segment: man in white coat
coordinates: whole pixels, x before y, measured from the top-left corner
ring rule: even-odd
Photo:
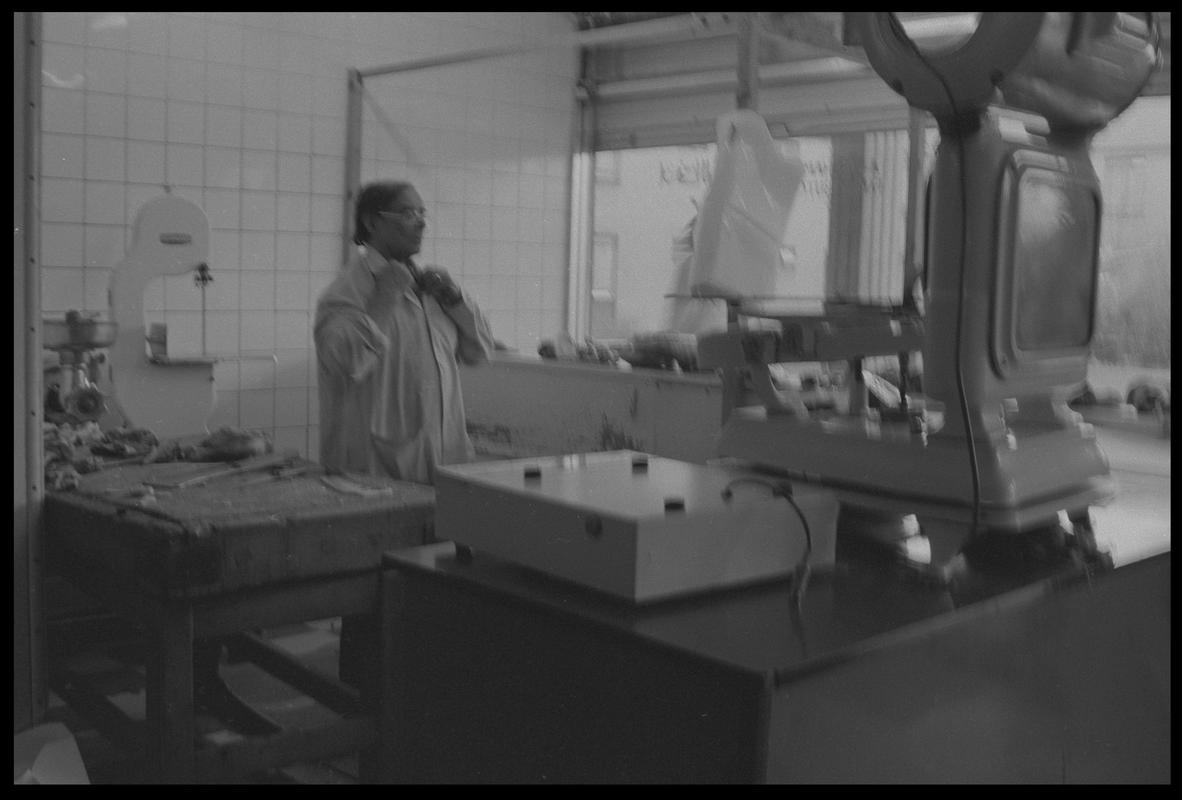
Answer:
[[[433,484],[437,466],[474,460],[474,449],[467,432],[458,364],[486,364],[495,346],[490,326],[475,302],[441,268],[417,266],[412,259],[420,250],[427,219],[422,197],[409,182],[379,182],[364,186],[356,202],[354,242],[360,246],[318,300],[314,329],[318,368],[320,436],[320,461],[329,471],[384,475],[403,481]],[[356,685],[361,679],[360,662],[368,659],[378,631],[347,617],[341,631],[341,678]]]
[[[487,363],[494,346],[490,326],[474,301],[457,286],[444,269],[418,267],[411,258],[419,252],[426,223],[422,198],[410,183],[385,182],[366,185],[358,196],[354,240],[361,246],[319,299],[314,327],[320,400],[320,460],[329,470],[387,475],[399,480],[433,484],[436,466],[473,460],[474,451],[466,430],[458,364]]]

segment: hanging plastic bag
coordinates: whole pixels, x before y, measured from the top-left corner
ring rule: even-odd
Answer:
[[[731,297],[774,297],[778,275],[787,258],[782,245],[792,204],[803,177],[803,164],[796,149],[790,146],[786,155],[781,152],[760,115],[750,110],[738,110],[719,117],[716,127],[718,149],[713,177],[696,219],[693,234],[693,255],[690,272],[690,291],[697,295]]]
[[[672,297],[669,301],[665,330],[687,334],[698,334],[726,327],[726,305],[718,300],[692,298],[692,272],[694,260],[694,231],[697,221],[696,212],[674,238],[672,244],[672,258],[674,265],[673,285],[671,289]]]

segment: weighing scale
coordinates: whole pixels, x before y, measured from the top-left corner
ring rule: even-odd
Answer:
[[[981,12],[975,31],[961,42],[920,48],[894,13],[857,13],[861,42],[874,69],[913,106],[933,114],[941,137],[927,191],[924,313],[909,305],[891,309],[831,303],[813,314],[775,315],[737,303],[728,330],[700,337],[700,364],[740,372],[749,391],[728,408],[717,453],[783,474],[797,485],[829,486],[843,502],[838,536],[859,535],[897,545],[919,532],[928,539],[928,565],[941,569],[973,539],[1059,527],[1095,556],[1089,509],[1113,495],[1108,466],[1090,427],[1066,403],[1085,378],[1096,305],[1101,189],[1089,155],[1090,139],[1138,96],[1159,58],[1153,15],[1121,12]],[[805,361],[846,361],[851,376],[849,411],[811,411],[782,391],[768,376],[772,364]],[[902,377],[916,354],[922,355],[922,396],[903,383],[898,408],[869,410],[862,376],[863,358],[897,355]]]

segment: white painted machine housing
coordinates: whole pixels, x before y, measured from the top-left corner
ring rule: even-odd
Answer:
[[[437,472],[436,537],[472,547],[477,558],[483,552],[638,604],[786,576],[799,566],[807,548],[804,526],[791,504],[774,493],[769,479],[730,466],[694,464],[626,450],[442,466]],[[833,564],[838,502],[829,490],[800,486],[791,495],[807,520],[812,545],[809,563],[813,568]]]

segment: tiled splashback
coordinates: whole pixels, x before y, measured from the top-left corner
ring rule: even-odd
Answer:
[[[279,445],[317,456],[317,408],[311,320],[316,298],[337,271],[341,257],[346,128],[347,71],[570,34],[574,24],[565,12],[307,13],[253,12],[44,12],[41,217],[42,305],[49,317],[71,310],[106,311],[109,273],[123,258],[138,208],[168,187],[203,207],[211,225],[209,262],[214,279],[203,297],[190,277],[165,278],[149,287],[145,300],[146,321],[167,323],[170,352],[227,356],[215,369],[219,406],[207,424],[265,428]],[[503,344],[529,352],[563,325],[566,284],[569,172],[577,56],[571,48],[548,49],[366,80],[361,178],[410,178],[430,205],[429,233],[419,260],[446,266],[482,304]]]

